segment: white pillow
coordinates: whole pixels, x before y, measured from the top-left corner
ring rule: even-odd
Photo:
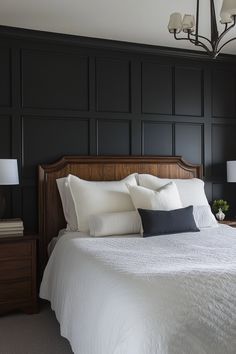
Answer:
[[[83,180],[75,176],[71,175],[68,176],[68,183],[73,198],[77,219],[78,227],[79,231],[88,232],[89,230],[88,220],[89,216],[98,214],[116,212],[132,211],[135,209],[128,191],[126,184],[127,183],[131,185],[137,185],[136,174],[133,174],[120,181],[89,181]]]
[[[139,208],[143,209],[154,210],[170,210],[182,208],[182,204],[180,198],[177,188],[174,182],[167,183],[168,184],[156,191],[140,186],[132,186],[127,184],[133,203],[137,209]]]
[[[211,209],[209,205],[205,205],[203,206],[194,206],[193,209],[193,214],[196,224],[198,228],[203,228],[218,227],[219,225],[215,217],[211,211]]]
[[[175,182],[179,192],[180,198],[182,202],[183,208],[191,205],[195,206],[204,205],[209,205],[205,194],[204,187],[204,182],[201,180],[196,178],[190,179],[164,179],[148,174],[139,174],[139,185],[151,189],[156,190],[160,188],[168,183],[172,181]]]
[[[78,226],[76,213],[73,199],[70,190],[68,183],[68,179],[66,176],[65,178],[61,178],[56,180],[57,185],[59,192],[62,204],[65,219],[67,223],[67,228],[65,228],[69,231],[76,231],[78,230]]]
[[[124,235],[133,234],[137,234],[141,232],[141,219],[137,211],[128,211],[130,212],[109,213],[93,215],[89,216],[89,225],[90,235],[98,237],[101,236]]]

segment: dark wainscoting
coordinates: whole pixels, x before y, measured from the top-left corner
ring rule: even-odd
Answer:
[[[21,183],[19,187],[5,189],[9,207],[5,216],[22,216],[27,230],[37,230],[37,164],[52,162],[64,155],[181,155],[189,162],[203,164],[207,193],[210,200],[221,197],[226,198],[234,205],[236,201],[236,185],[226,183],[226,170],[225,163],[227,159],[236,159],[236,57],[224,56],[215,61],[209,60],[202,54],[156,47],[101,40],[0,27],[0,158],[14,157],[19,159]]]

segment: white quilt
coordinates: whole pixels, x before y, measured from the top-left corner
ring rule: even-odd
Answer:
[[[61,327],[61,334],[70,341],[74,353],[81,354],[236,354],[236,229],[223,225],[219,227],[199,232],[146,238],[78,238],[75,233],[65,235],[57,243],[46,268],[40,290],[40,296],[50,301]]]

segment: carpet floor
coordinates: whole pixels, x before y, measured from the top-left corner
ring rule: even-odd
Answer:
[[[50,305],[45,303],[41,305],[40,312],[34,315],[29,315],[18,313],[10,314],[0,317],[0,354],[73,354],[69,342],[64,338],[60,336],[60,329],[54,313],[50,308]]]

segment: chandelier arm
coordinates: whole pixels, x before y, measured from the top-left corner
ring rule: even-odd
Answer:
[[[194,44],[196,43],[193,43],[191,39],[188,37],[177,37],[176,32],[174,32],[174,38],[179,41],[189,41]]]
[[[235,40],[236,40],[236,37],[235,37],[233,38],[232,38],[223,44],[216,52],[216,54],[219,54],[222,49],[229,43]]]
[[[187,38],[185,37],[180,37],[182,38],[177,37],[176,30],[174,32],[174,38],[179,41],[182,40],[189,41],[193,44],[197,46],[201,47],[207,51],[209,55],[210,54],[211,56],[212,52],[209,49],[205,44],[198,40],[199,41],[190,38],[189,34],[188,32],[188,36]]]
[[[216,41],[216,45],[215,48],[217,53],[217,49],[220,42],[224,37],[236,24],[236,16],[234,16],[234,23],[228,27],[226,23],[225,28],[225,29],[218,38],[217,43]]]
[[[188,33],[188,37],[187,40],[188,40],[193,44],[197,46],[202,47],[204,49],[210,54],[212,53],[210,49],[202,42],[198,40],[194,39],[189,36],[192,34]],[[204,37],[203,37],[204,39],[206,38]]]
[[[206,50],[209,54],[212,54],[212,52],[205,44],[198,40],[199,41],[194,40],[190,40],[191,43],[197,46],[201,47]]]
[[[227,23],[226,25],[225,23],[225,29],[221,34],[218,39],[216,45],[216,50],[218,46],[221,39],[235,26],[236,22],[236,17],[234,17],[234,22],[229,28]],[[203,40],[207,41],[211,46],[213,50],[213,46],[211,41],[206,37],[198,34],[199,35],[193,34],[189,34],[193,37],[195,36],[196,40],[196,42],[198,42],[198,38],[205,39]],[[189,37],[192,39],[193,39],[193,38]],[[200,43],[202,43],[201,41]]]
[[[175,29],[174,32],[174,38],[177,40],[188,40],[188,38],[182,37],[177,37],[177,34]]]
[[[186,37],[177,37],[177,35],[175,31],[174,34],[174,38],[179,41],[186,40],[184,41],[189,41],[194,44],[196,43],[193,43],[191,38],[188,37],[190,36]]]
[[[206,40],[212,47],[212,44],[210,40],[208,38],[198,34],[198,38],[199,38]],[[190,34],[191,36],[195,36],[196,38],[196,43],[198,41],[197,36],[194,34]]]

